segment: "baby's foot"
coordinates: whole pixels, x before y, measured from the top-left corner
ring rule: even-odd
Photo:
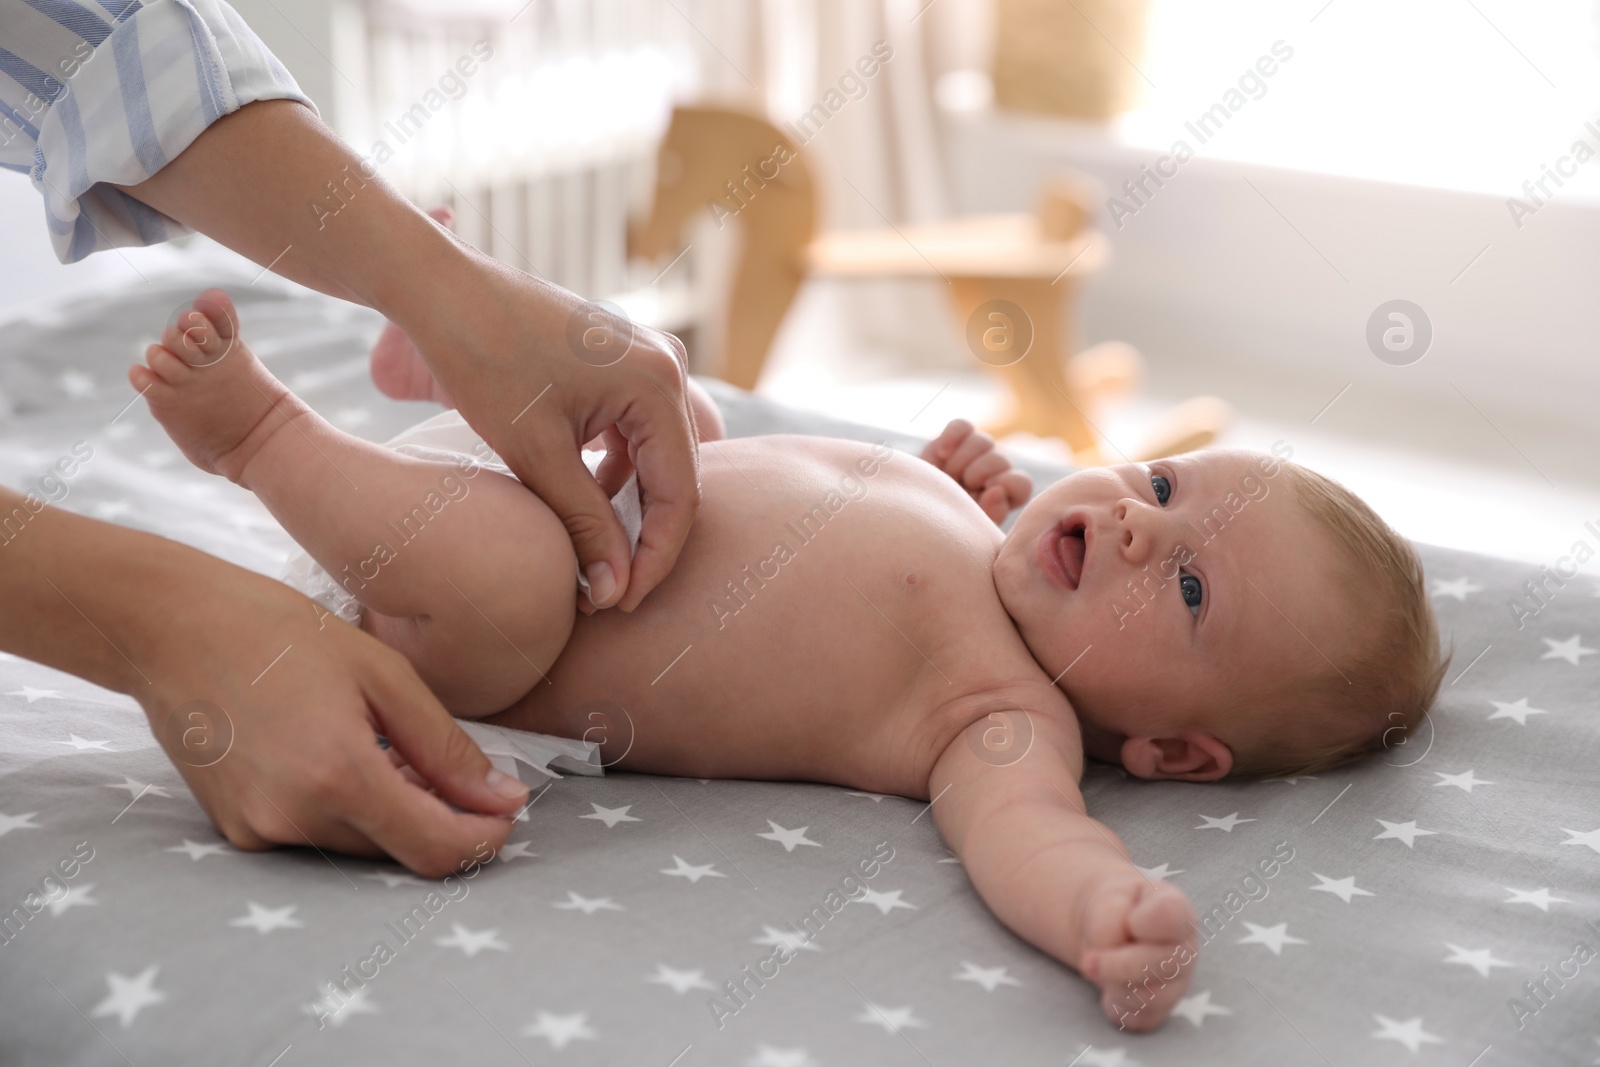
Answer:
[[[242,485],[246,465],[275,432],[296,417],[310,410],[271,374],[240,339],[238,314],[226,293],[215,288],[202,293],[164,332],[160,343],[149,346],[145,353],[146,365],[133,364],[128,375],[133,387],[145,395],[154,416],[194,466]]]
[[[393,399],[406,400],[430,400],[449,408],[455,406],[439,384],[409,336],[396,324],[388,322],[372,349],[370,355],[370,372],[373,381],[381,393]],[[454,219],[450,209],[441,207],[427,213],[447,228]]]

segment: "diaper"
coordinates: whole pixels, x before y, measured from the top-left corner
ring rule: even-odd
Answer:
[[[405,430],[384,445],[398,453],[454,465],[465,460],[478,467],[516,477],[456,411],[450,409]],[[279,579],[320,604],[325,610],[351,624],[359,624],[362,609],[356,599],[298,545],[285,564]],[[630,554],[637,549],[642,523],[642,509],[636,471],[610,502],[630,541]],[[597,470],[606,453],[585,451],[581,458],[592,474]],[[576,577],[578,587],[587,595],[590,587],[579,567]]]

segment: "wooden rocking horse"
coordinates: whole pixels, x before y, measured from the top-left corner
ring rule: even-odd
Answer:
[[[1109,259],[1106,235],[1085,225],[1092,208],[1081,181],[1060,181],[1045,188],[1037,213],[965,218],[877,231],[839,231],[817,236],[817,192],[804,157],[791,138],[763,118],[750,113],[713,107],[677,107],[659,149],[656,186],[649,218],[629,228],[629,255],[658,260],[680,251],[685,226],[694,212],[708,209],[720,226],[731,219],[744,228],[725,320],[725,354],[721,377],[745,389],[755,388],[777,330],[805,277],[936,277],[947,282],[953,307],[975,358],[1006,383],[1013,402],[1008,416],[985,429],[998,437],[1018,431],[1065,440],[1079,465],[1098,465],[1118,458],[1103,455],[1094,413],[1106,398],[1138,388],[1143,360],[1131,346],[1113,341],[1068,356],[1077,285]],[[1232,418],[1228,406],[1218,398],[1196,397],[1167,412],[1151,439],[1129,459],[1144,460],[1201,447],[1213,440]]]

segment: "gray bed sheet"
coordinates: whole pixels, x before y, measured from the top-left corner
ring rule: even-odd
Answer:
[[[1600,1064],[1600,614],[1591,583],[1570,582],[1521,630],[1505,606],[1534,568],[1423,546],[1442,628],[1458,652],[1429,733],[1364,765],[1297,780],[1213,785],[1132,782],[1119,769],[1092,764],[1083,785],[1092,811],[1125,839],[1139,865],[1185,889],[1211,923],[1190,996],[1160,1032],[1135,1037],[1104,1022],[1092,986],[1007,931],[985,908],[918,802],[814,784],[682,779],[620,773],[560,779],[539,796],[506,852],[465,881],[426,884],[395,866],[298,849],[250,855],[225,846],[152,739],[134,701],[32,663],[0,655],[0,919],[0,1064],[593,1064],[688,1065],[1229,1064]],[[167,277],[77,303],[40,308],[0,328],[0,480],[27,487],[79,440],[93,448],[61,506],[175,538],[273,575],[291,542],[247,492],[191,469],[133,396],[124,372],[167,318],[206,285],[224,283],[239,303],[247,337],[275,373],[339,426],[380,441],[436,409],[382,399],[367,381],[364,354],[380,323],[372,314],[246,270]],[[914,452],[920,441],[795,411],[709,381],[734,433],[801,432],[880,440]],[[850,874],[871,892],[834,913],[825,904]],[[794,957],[760,985],[745,976],[785,943]],[[798,923],[820,906],[826,923],[804,944]],[[1042,485],[1063,472],[1025,462]]]

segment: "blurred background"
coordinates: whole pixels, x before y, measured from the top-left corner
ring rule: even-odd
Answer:
[[[695,373],[728,377],[785,403],[930,436],[955,416],[1007,430],[1006,447],[1072,460],[1068,419],[1090,423],[1099,457],[1113,461],[1200,424],[1222,444],[1293,447],[1295,458],[1347,483],[1411,538],[1552,564],[1581,539],[1600,546],[1599,417],[1600,17],[1595,0],[1210,0],[235,0],[234,6],[291,70],[329,124],[422,207],[451,206],[457,233],[498,258],[685,337]],[[0,173],[0,317],[66,294],[129,283],[180,258],[223,253],[200,238],[57,265],[26,177]],[[1020,422],[1027,386],[994,347],[1031,325],[1039,328],[1022,363],[1052,360],[1063,386]],[[756,175],[701,165],[771,128],[799,157]],[[978,297],[1010,296],[1025,323],[973,310]],[[674,126],[682,106],[733,125]],[[664,221],[662,204],[674,198],[693,207]],[[1201,395],[1221,398],[1223,408],[1179,406]]]

